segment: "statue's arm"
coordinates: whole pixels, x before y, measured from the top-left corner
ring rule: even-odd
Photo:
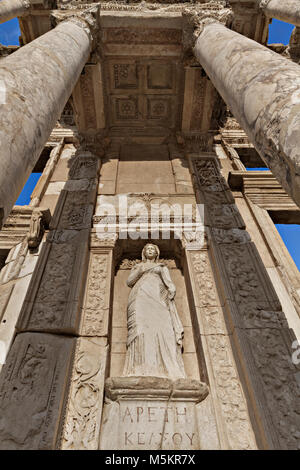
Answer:
[[[172,299],[175,297],[176,292],[176,288],[172,280],[168,269],[167,266],[163,266],[162,269],[162,278],[164,283],[168,289],[169,293],[169,298]]]
[[[140,264],[136,265],[131,271],[127,280],[127,283],[128,287],[133,287],[135,283],[136,283],[143,273],[142,269]]]

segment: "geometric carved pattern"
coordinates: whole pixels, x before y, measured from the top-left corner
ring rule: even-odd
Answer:
[[[117,119],[138,119],[138,103],[137,98],[134,97],[130,99],[117,98],[116,101],[116,115]]]
[[[114,64],[114,87],[118,89],[124,89],[137,88],[138,84],[137,67],[135,64]]]
[[[109,74],[107,74],[108,88],[110,92],[111,120],[111,125],[132,126],[132,120],[136,126],[147,126],[147,124],[153,126],[173,127],[176,108],[178,104],[177,90],[178,88],[177,84],[179,75],[176,63],[170,60],[146,59],[114,59],[110,58],[108,62]]]
[[[148,113],[147,115],[148,119],[159,119],[168,118],[168,117],[170,113],[170,100],[169,98],[165,99],[162,97],[153,97],[149,98],[148,96],[147,103]]]

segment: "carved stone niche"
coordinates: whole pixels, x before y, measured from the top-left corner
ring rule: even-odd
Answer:
[[[100,442],[100,449],[145,450],[159,450],[164,449],[173,450],[177,449],[192,450],[201,448],[201,436],[205,428],[197,415],[197,406],[208,396],[208,388],[206,384],[190,379],[180,379],[174,382],[166,378],[150,377],[120,377],[107,379],[105,389],[106,394]]]

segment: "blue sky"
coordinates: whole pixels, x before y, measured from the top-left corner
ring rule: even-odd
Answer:
[[[300,232],[300,225],[289,225],[277,224],[276,226],[282,238],[295,262],[300,271],[300,252],[299,248]],[[279,43],[288,44],[294,26],[274,19],[269,29],[269,37],[268,44]],[[0,25],[0,43],[6,45],[19,45],[20,30],[17,18],[12,20]],[[39,178],[40,174],[38,173],[31,174],[16,203],[19,205],[27,205],[30,201],[30,196]]]

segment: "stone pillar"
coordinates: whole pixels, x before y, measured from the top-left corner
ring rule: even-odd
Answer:
[[[29,0],[4,0],[0,2],[0,24],[12,19],[16,17],[22,16],[29,8],[30,4]]]
[[[202,21],[197,17],[197,25],[195,31],[197,37],[193,51],[196,57],[234,115],[247,134],[264,161],[289,195],[300,205],[300,152],[299,148],[300,128],[300,70],[299,66],[254,41],[247,38],[227,28],[210,15]]]
[[[299,407],[299,383],[300,365],[292,362],[293,345],[296,338],[289,326],[276,292],[255,245],[251,240],[231,192],[220,170],[220,165],[216,157],[210,154],[189,157],[197,201],[205,205],[205,224],[208,228],[209,252],[204,249],[189,252],[187,258],[196,307],[196,318],[194,323],[195,342],[199,342],[199,335],[203,337],[202,343],[207,363],[210,387],[215,390],[220,409],[217,416],[223,449],[228,441],[227,448],[242,449],[295,449],[299,448],[299,436],[297,432],[300,426]],[[255,436],[255,443],[249,424],[249,416]],[[230,343],[234,354],[234,362],[230,357]],[[214,278],[218,289],[214,289]]]
[[[11,209],[31,172],[47,140],[71,93],[90,54],[92,43],[92,33],[97,19],[98,6],[90,8],[75,16],[70,16],[53,30],[45,34],[1,61],[0,70],[0,86],[3,91],[4,104],[0,104],[1,109],[0,120],[0,228]],[[57,14],[58,19],[65,20],[63,14]]]
[[[96,396],[96,386],[100,386],[97,395],[101,401],[101,379],[104,375],[106,356],[106,338],[98,338],[98,333],[104,322],[105,312],[98,312],[96,301],[101,302],[102,297],[99,288],[94,298],[94,305],[84,304],[86,319],[81,323],[85,284],[87,277],[90,231],[96,198],[100,163],[99,157],[80,147],[72,159],[67,182],[61,192],[49,228],[49,232],[36,260],[31,261],[26,268],[26,261],[21,269],[20,276],[34,264],[34,271],[31,278],[24,280],[16,293],[23,303],[16,327],[16,334],[8,353],[0,377],[0,449],[50,449],[59,448],[62,438],[70,440],[69,435],[73,433],[76,439],[84,425],[81,413],[85,407],[84,401]],[[86,418],[87,426],[84,431],[90,449],[93,429],[88,425],[97,421],[99,413],[94,417],[94,407]],[[10,320],[10,328],[1,332],[0,339],[9,345],[12,339],[14,325]],[[14,322],[20,309],[19,301],[10,307]],[[18,259],[11,268],[18,272],[18,265],[21,264],[20,256],[12,252],[11,257]],[[65,416],[68,416],[69,429],[63,431],[62,426]],[[73,412],[78,425],[75,431],[71,428],[73,415],[69,416]],[[2,288],[0,294],[9,297],[10,291]],[[93,367],[93,373],[89,376],[89,360]],[[71,383],[70,399],[68,396],[70,379]],[[77,384],[81,391],[76,396]],[[96,257],[91,269],[95,269]],[[3,309],[0,302],[0,317]],[[27,372],[25,389],[24,376]],[[100,326],[94,335],[94,328]],[[67,411],[64,409],[68,398]],[[15,370],[11,376],[11,367]],[[73,411],[73,402],[77,408]],[[93,393],[88,394],[93,386]],[[13,413],[15,420],[10,420]]]
[[[261,0],[259,5],[265,15],[269,18],[275,18],[282,21],[293,24],[300,27],[300,9],[299,2],[292,0]]]

